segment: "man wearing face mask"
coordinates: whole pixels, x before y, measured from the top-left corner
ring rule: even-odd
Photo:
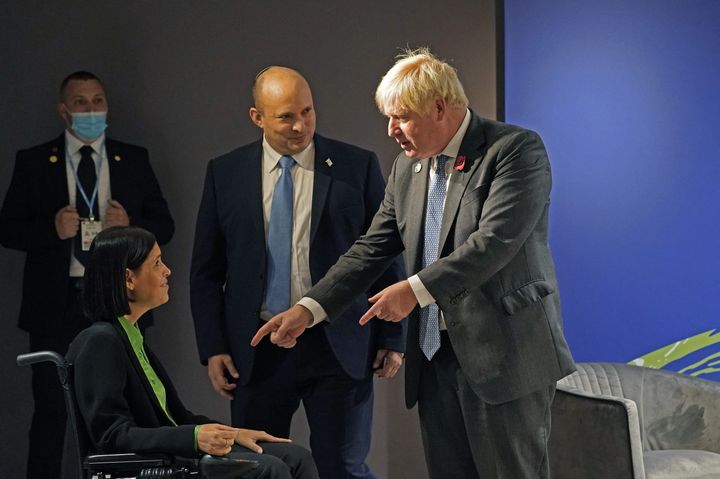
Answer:
[[[80,307],[85,261],[90,242],[100,230],[114,225],[136,225],[153,232],[160,244],[167,243],[173,235],[174,223],[148,159],[147,149],[109,139],[105,134],[108,106],[103,86],[97,77],[90,72],[80,71],[67,76],[62,82],[57,110],[65,125],[65,132],[54,140],[18,152],[12,180],[0,212],[0,245],[26,252],[19,327],[29,333],[30,350],[52,350],[64,354],[75,335],[89,324]],[[32,387],[35,405],[29,436],[27,478],[59,478],[60,474],[66,418],[62,393],[53,366],[36,364],[33,368]]]

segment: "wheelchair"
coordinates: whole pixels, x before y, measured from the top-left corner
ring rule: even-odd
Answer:
[[[109,454],[87,454],[90,449],[90,441],[83,423],[75,398],[72,377],[72,364],[68,363],[62,355],[52,351],[38,351],[17,356],[17,365],[22,366],[45,362],[50,362],[55,364],[59,380],[63,390],[68,420],[70,439],[74,442],[74,459],[77,469],[80,473],[79,479],[235,479],[246,478],[258,465],[256,461],[206,455],[199,459],[182,458],[164,454],[139,454],[131,453]]]

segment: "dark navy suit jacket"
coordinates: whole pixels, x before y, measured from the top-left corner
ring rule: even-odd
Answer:
[[[249,342],[259,327],[259,316],[265,292],[266,246],[262,201],[262,139],[209,161],[202,199],[198,214],[190,279],[192,308],[200,357],[204,365],[211,355],[230,353],[239,371],[241,384],[248,384],[252,370],[255,353]],[[310,268],[312,283],[318,282],[343,253],[366,231],[383,198],[385,185],[376,156],[370,151],[315,135],[315,157],[310,240]],[[331,324],[323,323],[316,326],[323,328],[334,354],[345,371],[354,378],[368,377],[376,351],[381,348],[404,352],[406,324],[374,321],[363,327],[358,324],[359,317],[370,307],[365,294],[355,299],[342,316]],[[404,278],[401,263],[395,262],[382,273],[369,291],[369,295]]]
[[[18,152],[13,176],[0,213],[0,245],[26,252],[23,285],[23,294],[19,322],[20,328],[31,333],[49,335],[61,332],[65,327],[61,322],[67,299],[72,239],[59,240],[53,221],[57,211],[69,204],[65,158],[64,134],[49,142]],[[105,142],[110,178],[111,197],[121,203],[129,215],[131,224],[142,227],[154,233],[159,244],[167,243],[173,235],[174,223],[149,161],[147,149],[106,138]]]

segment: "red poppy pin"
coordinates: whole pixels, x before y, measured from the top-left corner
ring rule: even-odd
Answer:
[[[454,164],[453,169],[456,171],[463,171],[465,167],[466,156],[458,156],[455,161]]]

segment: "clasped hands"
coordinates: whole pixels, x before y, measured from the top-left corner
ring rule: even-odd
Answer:
[[[67,205],[59,210],[55,215],[54,222],[57,235],[62,240],[68,239],[76,236],[79,228],[80,219],[76,209],[72,205]],[[122,204],[115,200],[109,198],[107,208],[105,212],[104,227],[117,226],[128,226],[130,223],[129,217]]]
[[[262,449],[257,443],[257,441],[290,443],[290,439],[280,438],[271,435],[263,431],[236,428],[221,424],[213,423],[201,425],[198,431],[197,440],[199,450],[212,455],[221,456],[230,452],[232,445],[236,443],[256,453],[263,453]]]
[[[398,322],[408,316],[418,302],[408,280],[403,280],[384,289],[368,299],[372,305],[360,319],[359,324],[364,325],[374,317],[385,321]],[[256,346],[265,336],[270,335],[270,341],[280,347],[291,348],[295,346],[298,338],[313,322],[312,313],[304,306],[296,304],[289,309],[273,317],[259,329],[251,341],[251,346]]]

